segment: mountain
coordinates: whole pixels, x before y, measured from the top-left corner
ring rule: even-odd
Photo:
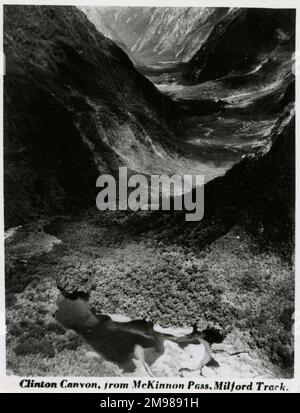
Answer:
[[[235,74],[253,73],[264,69],[270,71],[282,64],[290,58],[295,48],[295,11],[291,9],[247,9],[239,8],[230,10],[214,27],[209,36],[189,62],[183,74],[184,78],[194,84]]]
[[[189,60],[205,40],[216,23],[228,12],[228,8],[155,7],[80,7],[97,29],[113,40],[131,54],[131,56],[139,61],[152,60],[179,60],[184,61]]]
[[[52,213],[59,213],[93,203],[96,179],[100,172],[115,173],[119,165],[143,171],[150,165],[161,164],[161,153],[166,154],[163,147],[173,138],[168,130],[175,112],[170,99],[160,94],[150,81],[137,72],[128,57],[118,46],[98,32],[82,12],[75,7],[21,6],[4,6],[4,50],[6,58],[6,73],[4,85],[4,109],[5,221],[6,227],[18,225],[42,215]]]

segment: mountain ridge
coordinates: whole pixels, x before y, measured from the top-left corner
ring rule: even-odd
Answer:
[[[158,152],[169,146],[172,139],[170,126],[174,117],[174,110],[171,99],[162,95],[150,81],[137,72],[129,58],[118,46],[98,32],[82,12],[75,7],[21,6],[4,6],[4,49],[6,57],[6,73],[4,86],[5,110],[4,128],[5,178],[5,226],[15,226],[30,220],[41,214],[58,213],[94,202],[96,177],[101,172],[114,173],[120,165],[139,169],[142,165],[134,165],[128,156],[135,155],[135,159],[146,157],[161,162]]]
[[[102,31],[109,37],[126,50],[133,58],[141,62],[146,61],[167,60],[165,59],[188,61],[199,48],[201,44],[207,37],[216,23],[224,15],[228,12],[228,8],[166,7],[81,7],[80,8],[99,31]]]

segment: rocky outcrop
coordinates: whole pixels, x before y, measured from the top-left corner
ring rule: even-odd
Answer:
[[[154,142],[162,145],[170,139],[167,124],[173,116],[171,101],[160,94],[156,88],[134,68],[128,57],[118,46],[98,32],[82,12],[75,7],[21,6],[4,6],[4,50],[6,58],[6,73],[4,87],[5,112],[4,125],[5,181],[5,227],[18,225],[44,215],[72,210],[94,202],[96,176],[103,171],[113,173],[119,165],[125,165],[133,169],[141,169],[148,159],[159,158]],[[131,159],[142,159],[141,164],[135,165]]]

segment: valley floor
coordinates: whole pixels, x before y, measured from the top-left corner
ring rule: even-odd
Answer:
[[[176,102],[180,116],[179,124],[176,135],[178,148],[183,159],[187,162],[182,167],[183,171],[193,170],[204,175],[207,182],[225,173],[234,163],[238,162],[247,155],[255,153],[264,146],[278,117],[277,113],[268,112],[270,104],[266,107],[259,101],[268,96],[271,102],[273,98],[269,96],[280,92],[281,79],[274,81],[267,85],[259,78],[255,78],[255,75],[234,76],[207,82],[196,85],[189,85],[182,77],[183,64],[179,62],[164,62],[149,66],[144,66],[140,68],[143,74],[149,78],[161,92],[169,96]],[[175,172],[178,173],[178,164]]]
[[[132,231],[130,217],[123,213],[109,213],[101,215],[93,210],[76,217],[58,217],[50,222],[43,221],[18,229],[7,238],[6,261],[7,322],[7,366],[9,374],[26,375],[49,375],[108,376],[121,374],[120,369],[100,356],[72,330],[67,330],[58,323],[55,318],[59,288],[69,295],[88,293],[90,309],[96,314],[120,313],[135,319],[146,319],[164,326],[191,326],[196,322],[200,330],[209,325],[221,328],[226,335],[223,343],[212,345],[213,356],[219,367],[203,367],[202,375],[208,377],[291,377],[293,364],[292,317],[294,294],[294,275],[292,267],[273,254],[260,251],[251,237],[239,226],[233,227],[229,232],[201,250],[185,248],[183,240],[164,241],[153,231],[142,231],[138,234]],[[143,224],[143,215],[140,219],[141,228]]]

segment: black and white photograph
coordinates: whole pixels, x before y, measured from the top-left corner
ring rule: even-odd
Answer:
[[[181,384],[192,378],[190,390],[228,390],[225,380],[244,380],[293,379],[295,375],[295,293],[295,143],[296,9],[287,7],[228,7],[226,0],[223,7],[192,7],[187,6],[135,5],[39,4],[3,4],[3,183],[5,278],[5,363],[7,376],[21,378],[20,387],[25,390],[43,386],[42,377],[68,377],[60,382],[61,390],[76,388],[75,378],[115,378],[151,380],[152,385],[162,391],[161,379],[177,380],[172,389],[182,389]],[[143,382],[134,380],[136,392]]]

